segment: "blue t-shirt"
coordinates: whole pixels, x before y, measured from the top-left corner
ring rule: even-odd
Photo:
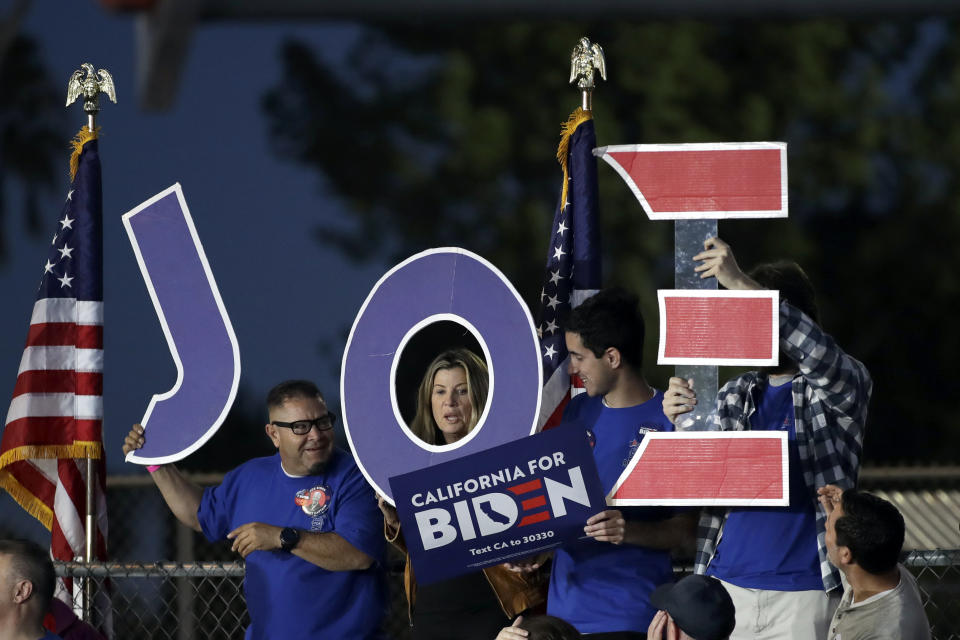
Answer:
[[[813,503],[803,477],[796,435],[791,383],[778,386],[768,385],[750,421],[751,430],[784,430],[788,432],[789,478],[790,506],[784,507],[732,508],[724,525],[716,553],[706,573],[741,587],[782,591],[823,590],[817,542],[816,516]]]
[[[246,634],[247,639],[275,638],[347,640],[381,638],[380,624],[386,612],[386,594],[382,571],[384,544],[381,515],[372,493],[351,455],[335,448],[325,473],[303,477],[290,477],[282,469],[279,455],[253,459],[227,474],[222,484],[204,491],[197,515],[204,534],[210,541],[221,540],[236,527],[253,521],[316,532],[335,532],[356,548],[375,559],[374,565],[364,571],[328,571],[285,551],[255,551],[247,556],[244,587],[251,623]]]
[[[673,580],[670,552],[626,544],[618,545],[587,539],[555,549],[547,604],[547,613],[567,620],[582,633],[625,631],[645,632],[656,610],[648,600],[653,588]],[[645,433],[652,431],[673,431],[673,426],[662,412],[662,393],[658,391],[653,398],[638,406],[616,409],[603,406],[602,397],[590,397],[584,393],[573,398],[564,412],[563,422],[581,422],[587,427],[602,486],[606,494],[610,491],[637,449]],[[627,520],[662,520],[674,515],[673,509],[657,507],[628,507],[619,509]]]

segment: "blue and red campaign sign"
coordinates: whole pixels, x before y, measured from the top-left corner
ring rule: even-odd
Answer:
[[[417,579],[420,583],[430,583],[498,564],[524,558],[583,537],[586,519],[607,508],[585,429],[580,424],[564,424],[548,431],[445,463],[390,478],[390,484]]]
[[[186,457],[209,439],[223,422],[235,398],[240,375],[240,360],[238,343],[179,184],[176,184],[123,215],[123,221],[177,369],[177,380],[169,391],[153,396],[141,422],[150,433],[143,448],[127,455],[127,461],[145,465],[171,463]]]

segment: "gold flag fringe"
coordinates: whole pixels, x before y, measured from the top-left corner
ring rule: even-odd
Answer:
[[[19,483],[9,471],[0,470],[0,487],[6,490],[9,494],[20,506],[44,525],[47,530],[52,530],[53,510]]]
[[[26,445],[13,448],[0,455],[0,469],[14,462],[32,459],[56,459],[61,458],[84,459],[88,458],[100,459],[104,456],[101,442],[91,441],[75,441],[69,445]]]
[[[70,178],[72,183],[79,166],[79,160],[83,147],[87,142],[97,139],[100,129],[98,126],[92,133],[85,124],[71,141],[71,145],[73,150],[70,159]]]
[[[577,107],[571,114],[566,122],[562,125],[561,140],[558,147],[557,156],[557,160],[561,164],[563,172],[563,183],[561,197],[561,203],[566,203],[567,199],[569,174],[568,171],[568,156],[570,139],[579,125],[592,119],[592,113],[588,111],[584,111],[581,107]]]

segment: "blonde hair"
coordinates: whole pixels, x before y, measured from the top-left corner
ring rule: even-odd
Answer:
[[[471,414],[467,427],[467,433],[471,432],[477,423],[486,401],[488,389],[488,373],[486,363],[473,352],[463,347],[446,351],[437,356],[430,364],[420,384],[417,396],[417,410],[414,418],[410,425],[410,429],[415,435],[428,444],[437,445],[445,444],[442,434],[433,417],[431,398],[436,374],[441,370],[460,368],[464,371],[471,404]]]

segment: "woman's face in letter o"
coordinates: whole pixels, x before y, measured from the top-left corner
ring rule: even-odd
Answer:
[[[433,418],[437,426],[443,434],[444,439],[447,444],[457,441],[468,433],[473,412],[465,371],[460,367],[438,370],[434,377],[431,400]]]

